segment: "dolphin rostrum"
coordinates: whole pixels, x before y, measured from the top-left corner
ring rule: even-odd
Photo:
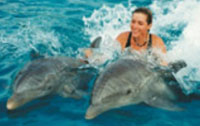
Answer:
[[[154,70],[150,67],[148,67],[148,63],[138,59],[128,58],[124,57],[117,60],[117,61],[110,64],[106,67],[104,71],[100,74],[95,83],[92,94],[90,104],[87,110],[85,117],[87,119],[92,119],[104,112],[111,109],[132,104],[137,104],[143,102],[151,106],[152,106],[168,110],[176,111],[177,110],[182,110],[172,102],[176,101],[176,96],[173,92],[168,86],[160,74],[164,74],[157,71],[159,70]]]
[[[42,58],[34,60],[26,65],[17,75],[14,82],[13,87],[13,94],[9,99],[7,102],[7,108],[8,110],[12,110],[17,108],[23,105],[28,102],[41,97],[53,94],[59,94],[64,97],[80,98],[84,93],[83,89],[87,86],[87,84],[91,79],[95,72],[90,72],[90,75],[86,68],[79,68],[84,65],[86,64],[77,59],[65,57],[50,57],[48,58]]]

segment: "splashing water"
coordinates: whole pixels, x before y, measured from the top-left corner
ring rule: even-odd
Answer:
[[[168,1],[164,2],[159,1],[155,1],[151,3],[150,8],[152,10],[154,19],[153,20],[153,26],[151,32],[158,35],[162,37],[168,49],[167,58],[168,61],[184,60],[187,64],[187,67],[178,72],[175,76],[180,83],[180,85],[186,94],[195,93],[200,93],[199,87],[200,85],[200,65],[197,63],[200,62],[200,58],[198,56],[200,53],[200,42],[199,44],[200,37],[199,35],[200,31],[198,27],[200,20],[198,17],[200,10],[200,3],[198,0],[186,1],[188,0],[178,1]],[[99,35],[104,36],[111,36],[113,40],[123,31],[129,31],[131,15],[131,11],[136,8],[135,1],[129,1],[129,6],[127,7],[121,4],[116,4],[113,8],[105,5],[100,8],[99,10],[95,10],[90,17],[82,17],[85,25],[85,34],[90,36],[91,41],[94,38]]]
[[[153,26],[150,32],[162,37],[167,47],[168,51],[167,58],[169,62],[181,59],[185,60],[188,66],[180,71],[175,75],[180,83],[180,85],[186,94],[195,93],[199,93],[200,79],[199,50],[200,45],[199,26],[200,21],[198,17],[200,5],[200,0],[169,0],[171,1],[145,0],[103,0],[99,1],[93,0],[79,0],[0,0],[0,91],[0,125],[12,126],[13,124],[18,125],[58,125],[62,126],[69,125],[111,125],[115,126],[124,125],[146,125],[150,126],[161,125],[174,125],[179,126],[186,125],[190,126],[199,125],[199,101],[194,100],[189,103],[182,103],[186,106],[187,110],[182,112],[172,112],[164,111],[146,106],[141,105],[122,108],[110,111],[106,113],[94,120],[87,122],[84,118],[85,111],[89,103],[89,99],[77,100],[60,98],[56,98],[40,100],[38,105],[34,103],[18,111],[13,112],[7,112],[6,105],[6,101],[11,94],[10,90],[13,81],[18,71],[22,68],[24,64],[30,61],[30,52],[34,50],[46,56],[70,56],[75,57],[80,54],[79,48],[87,48],[91,41],[98,36],[102,36],[103,40],[101,47],[95,51],[95,58],[90,59],[94,66],[98,66],[104,64],[106,58],[113,60],[120,55],[120,48],[115,39],[121,32],[130,30],[131,11],[142,6],[150,8],[153,13]],[[99,60],[98,57],[103,57],[102,64],[98,64],[94,59]]]

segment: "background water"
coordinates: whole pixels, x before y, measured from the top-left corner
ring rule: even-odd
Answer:
[[[179,103],[187,109],[182,112],[171,112],[158,109],[143,105],[133,105],[109,111],[92,120],[88,121],[84,119],[85,110],[88,106],[89,98],[85,98],[81,100],[67,99],[56,96],[37,100],[16,111],[10,112],[6,110],[6,102],[11,93],[10,88],[17,72],[24,66],[24,64],[30,61],[30,51],[35,50],[43,55],[50,56],[63,56],[80,57],[80,48],[87,48],[92,40],[97,36],[108,36],[113,39],[121,32],[129,30],[129,26],[131,11],[140,6],[144,6],[150,8],[153,12],[153,26],[151,32],[162,37],[168,49],[167,60],[172,61],[182,59],[186,61],[188,66],[177,73],[177,77],[183,90],[186,94],[195,93],[199,93],[200,83],[200,60],[199,56],[200,52],[200,38],[199,34],[200,20],[199,16],[200,10],[200,0],[172,0],[168,1],[156,0],[103,0],[99,1],[95,0],[0,0],[0,126],[31,126],[44,125],[53,126],[57,125],[61,126],[72,125],[90,125],[94,126],[105,125],[122,126],[129,125],[133,126],[138,125],[145,125],[155,126],[159,125],[170,126],[190,126],[199,125],[200,111],[199,107],[200,101],[194,101],[187,103]]]

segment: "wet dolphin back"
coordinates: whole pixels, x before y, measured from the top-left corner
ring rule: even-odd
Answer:
[[[33,88],[34,86],[37,87],[39,83],[37,82],[40,82],[46,78],[47,74],[58,74],[59,77],[60,72],[61,72],[66,68],[70,67],[71,68],[75,68],[85,63],[78,62],[75,59],[71,58],[63,57],[59,57],[55,58],[43,58],[35,60],[27,64],[18,74],[14,82],[14,86],[13,90],[15,91],[19,90],[19,91],[26,88],[30,88],[30,86]],[[33,84],[31,85],[29,84]]]
[[[126,91],[130,88],[134,86],[135,87],[139,86],[145,78],[150,75],[150,71],[147,69],[145,64],[137,60],[127,59],[121,59],[111,64],[102,72],[96,81],[93,91],[92,96],[92,101],[96,102],[100,102],[102,98],[106,97],[112,94],[118,92],[120,95],[120,92]]]

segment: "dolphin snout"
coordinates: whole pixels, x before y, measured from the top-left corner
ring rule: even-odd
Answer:
[[[85,116],[85,119],[90,120],[94,118],[95,118],[95,116],[91,114],[88,112],[87,112]]]
[[[23,105],[29,101],[30,100],[26,100],[16,95],[13,95],[12,97],[8,99],[7,104],[6,106],[8,110],[13,110]]]
[[[92,119],[93,119],[103,112],[102,110],[98,109],[98,107],[91,105],[87,110],[86,114],[85,115],[85,119],[89,120]]]
[[[13,110],[17,108],[18,106],[16,101],[15,103],[15,97],[13,96],[7,101],[7,105],[6,106],[8,110]]]
[[[95,116],[95,115],[91,113],[89,112],[91,111],[87,111],[85,117],[85,119],[90,120],[96,117]]]

